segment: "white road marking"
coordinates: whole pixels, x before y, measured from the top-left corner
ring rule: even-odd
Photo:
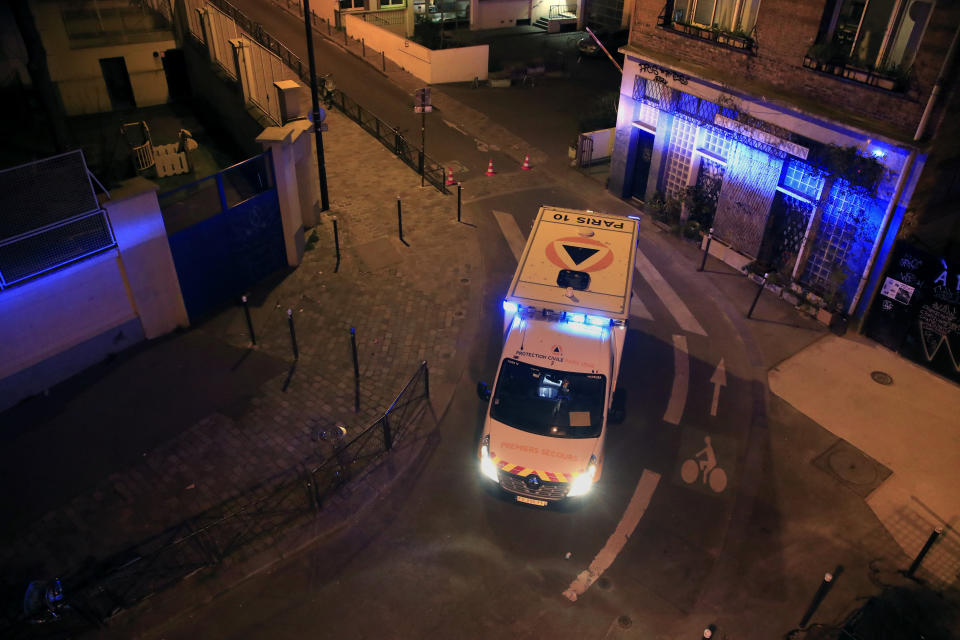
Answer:
[[[456,124],[443,118],[443,122],[449,127],[457,131],[465,136],[470,136],[466,131]]]
[[[526,243],[526,238],[519,228],[513,215],[502,211],[493,210],[492,212],[498,224],[505,239],[518,262],[521,256]]]
[[[631,297],[630,306],[630,316],[652,321],[653,317],[635,290],[632,299]]]
[[[724,360],[722,357],[713,375],[711,376],[710,381],[714,386],[710,414],[712,417],[717,415],[718,404],[720,392],[720,388],[727,385],[726,378]]]
[[[638,249],[636,253],[636,265],[640,274],[650,285],[656,294],[663,302],[680,327],[685,331],[699,335],[708,335],[676,293],[645,255]]]
[[[632,498],[614,532],[586,570],[581,572],[577,577],[563,593],[565,597],[574,602],[592,585],[613,562],[628,540],[648,507],[653,494],[660,480],[660,474],[644,469]]]
[[[685,335],[673,335],[674,351],[674,379],[668,406],[664,415],[664,421],[675,425],[679,424],[684,411],[689,383],[689,363],[688,348]]]

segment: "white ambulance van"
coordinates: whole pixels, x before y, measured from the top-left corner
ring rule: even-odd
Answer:
[[[541,506],[589,493],[602,474],[608,420],[623,412],[622,393],[615,394],[629,315],[639,219],[545,206],[540,209],[503,304],[505,341],[492,392],[484,383],[478,384],[478,395],[489,401],[479,448],[480,474],[513,496],[516,501]]]

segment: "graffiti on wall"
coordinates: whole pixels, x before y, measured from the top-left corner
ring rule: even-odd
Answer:
[[[930,255],[905,243],[899,243],[895,249],[893,257],[881,283],[881,287],[864,326],[867,335],[904,356],[949,378],[960,381],[960,264],[951,264],[941,257]]]

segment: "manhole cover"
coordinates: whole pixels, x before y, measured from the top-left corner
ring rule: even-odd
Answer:
[[[609,579],[605,577],[598,578],[597,584],[600,589],[607,590],[611,588],[611,583]]]
[[[839,439],[830,447],[811,461],[814,466],[829,474],[842,484],[858,495],[865,498],[891,475],[891,471],[883,465],[868,456],[845,440]]]
[[[460,281],[461,283],[465,284],[470,282],[470,279],[468,278],[461,278]]]
[[[632,625],[632,619],[628,616],[625,615],[618,617],[617,622],[620,627],[624,629],[629,629]]]
[[[877,470],[873,463],[857,452],[846,449],[841,449],[832,452],[829,457],[829,465],[835,474],[845,481],[859,485],[869,484],[875,481],[877,476]]]
[[[893,379],[890,375],[885,372],[881,371],[873,371],[870,375],[873,380],[878,383],[882,385],[890,385],[893,383]]]

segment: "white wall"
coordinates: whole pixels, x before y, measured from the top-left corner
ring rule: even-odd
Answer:
[[[609,128],[581,134],[582,136],[591,138],[593,142],[592,156],[592,160],[596,160],[610,157],[612,154],[616,128]]]
[[[137,317],[132,302],[128,296],[121,271],[118,250],[112,250],[66,268],[21,285],[0,292],[0,380]]]
[[[172,31],[156,32],[156,41],[84,48],[72,48],[59,10],[70,3],[38,3],[33,9],[36,23],[46,50],[51,78],[58,85],[67,116],[104,112],[112,109],[99,61],[103,58],[124,57],[137,106],[143,107],[166,103],[169,96],[161,59],[159,53],[177,46]]]
[[[485,45],[439,50],[432,50],[380,27],[365,22],[357,17],[344,15],[348,35],[356,39],[363,39],[367,47],[383,52],[386,57],[427,84],[472,81],[475,77],[485,81],[488,76],[489,45]]]
[[[472,9],[475,13],[471,19],[471,30],[498,28],[515,26],[517,19],[525,19],[531,17],[531,5],[529,0],[482,0],[472,5]]]

